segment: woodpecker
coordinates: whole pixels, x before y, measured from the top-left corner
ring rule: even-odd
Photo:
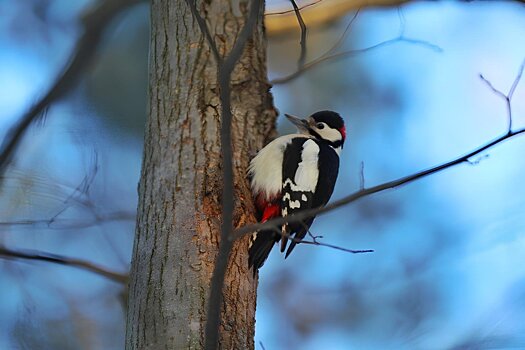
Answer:
[[[338,113],[331,111],[318,111],[306,119],[301,119],[285,113],[285,117],[299,129],[297,133],[279,137],[268,144],[251,160],[248,170],[248,175],[260,221],[265,222],[273,218],[287,216],[302,210],[324,206],[332,195],[338,174],[339,164],[339,156],[346,138],[346,131],[343,119]],[[285,224],[279,227],[254,233],[249,251],[249,267],[253,267],[254,274],[263,265],[275,243],[280,242],[281,253],[286,250],[285,259],[291,254],[298,241],[305,237],[315,217],[313,217],[299,223]],[[288,237],[293,237],[287,250]]]

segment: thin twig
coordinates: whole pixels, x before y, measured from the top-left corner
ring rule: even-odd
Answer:
[[[265,13],[264,16],[270,16],[287,14],[295,11],[293,8],[292,10],[288,10],[282,11],[273,12]],[[302,10],[314,5],[315,5],[321,2],[323,0],[318,0],[311,3],[305,5],[299,8],[299,10]]]
[[[344,32],[335,44],[323,54],[316,59],[299,67],[296,72],[280,78],[273,79],[270,83],[274,85],[286,83],[298,77],[308,70],[324,62],[348,57],[384,46],[399,42],[404,42],[414,44],[424,45],[437,52],[443,52],[442,48],[426,41],[415,39],[405,37],[405,18],[401,8],[398,6],[399,28],[399,35],[395,38],[387,40],[363,49],[350,50],[335,54],[331,54],[342,45],[353,23],[356,19],[359,13],[361,8],[358,9],[347,25]]]
[[[215,59],[218,64],[221,64],[222,58],[219,53],[217,46],[207,26],[206,21],[202,18],[197,10],[196,5],[196,0],[186,0],[186,1],[190,8],[193,16],[197,22],[211,49]]]
[[[313,234],[309,228],[307,232],[310,237],[311,237],[314,242],[318,239],[323,238],[323,235],[313,235]]]
[[[49,219],[49,226],[64,212],[70,207],[69,203],[73,200],[77,200],[79,203],[86,204],[81,201],[81,196],[89,196],[89,190],[95,179],[99,169],[98,158],[98,153],[95,149],[93,153],[94,156],[92,168],[84,177],[81,182],[68,197],[64,200],[62,208],[56,212],[54,216]]]
[[[484,75],[480,73],[479,76],[482,80],[492,91],[494,93],[500,97],[504,99],[508,98],[507,97],[503,92],[495,88],[492,83],[483,76]]]
[[[318,241],[324,236],[320,235],[314,235],[304,222],[303,220],[296,221],[301,224],[305,227],[307,233],[312,239],[311,241],[300,239],[296,237],[291,235],[287,230],[281,230],[278,226],[274,226],[268,229],[270,229],[278,235],[297,244],[303,243],[309,245],[315,245],[322,246],[346,252],[354,254],[369,253],[373,253],[374,251],[373,249],[359,250],[350,249],[326,243]]]
[[[270,83],[274,85],[287,83],[295,79],[307,71],[324,63],[331,61],[335,61],[367,52],[379,48],[402,42],[419,45],[428,48],[437,52],[443,52],[442,48],[427,41],[403,37],[396,37],[365,48],[350,50],[328,56],[320,57],[306,64],[299,70],[284,77],[273,79]]]
[[[297,243],[301,243],[309,245],[322,246],[342,251],[354,254],[368,253],[372,253],[375,251],[371,249],[361,250],[357,250],[349,249],[342,247],[322,242],[320,242],[317,240],[308,241],[306,240],[296,240]]]
[[[507,110],[508,122],[507,133],[510,134],[512,129],[512,125],[511,110],[511,105],[509,96],[504,94],[503,92],[494,87],[492,83],[488,80],[481,74],[479,74],[480,79],[491,89],[493,93],[500,97],[505,101]]]
[[[519,68],[518,73],[510,89],[507,97],[510,99],[512,99],[514,92],[518,84],[521,79],[525,66],[525,59],[524,59],[521,64]]]
[[[307,32],[307,28],[301,14],[300,10],[295,1],[296,0],[290,0],[291,3],[294,9],[295,14],[301,30],[301,34],[300,45],[301,49],[300,56],[298,60],[298,68],[299,70],[304,66],[306,55],[307,48],[306,43]]]
[[[39,116],[45,115],[44,111],[54,102],[64,96],[77,81],[86,67],[91,62],[97,51],[104,31],[113,18],[127,8],[139,2],[139,0],[109,0],[101,1],[91,12],[84,16],[83,20],[84,28],[84,33],[77,43],[72,55],[68,63],[61,74],[45,95],[25,114],[21,118],[7,133],[0,147],[0,185],[5,171],[14,154],[17,147],[31,124],[35,122]]]
[[[500,97],[505,101],[507,110],[508,122],[507,133],[511,135],[512,129],[512,121],[511,102],[513,95],[518,84],[522,76],[525,66],[525,58],[521,64],[519,68],[518,73],[515,78],[509,90],[508,94],[505,94],[501,91],[494,87],[492,83],[488,80],[481,74],[478,75],[482,80],[496,95]]]
[[[0,227],[25,226],[29,226],[33,228],[38,227],[43,227],[58,230],[82,229],[100,225],[101,223],[121,221],[135,221],[136,217],[136,213],[131,211],[117,211],[104,214],[100,214],[91,221],[79,221],[75,219],[61,219],[54,217],[47,219],[23,219],[8,221],[0,221]]]
[[[297,243],[303,243],[309,245],[313,245],[322,246],[342,251],[354,254],[368,253],[372,253],[375,251],[371,249],[362,250],[358,250],[350,249],[330,244],[318,241],[325,236],[321,235],[313,235],[311,231],[308,227],[307,231],[308,235],[313,239],[309,241],[302,239],[296,239],[295,237],[291,238],[290,239]]]
[[[337,42],[328,50],[322,55],[319,58],[326,57],[335,51],[340,47],[341,47],[345,40],[347,35],[348,35],[350,29],[357,18],[361,10],[361,8],[359,8],[354,14],[347,25],[343,33],[339,38]]]
[[[20,250],[14,250],[3,247],[0,247],[0,258],[9,259],[17,259],[41,261],[64,265],[82,269],[94,273],[118,283],[126,285],[128,278],[128,273],[119,273],[85,260],[74,258],[70,258],[58,255],[38,251]]]
[[[272,219],[265,222],[241,227],[234,231],[235,238],[238,238],[246,234],[267,229],[287,223],[296,223],[304,220],[330,211],[356,201],[364,197],[387,190],[396,188],[406,184],[457,165],[463,163],[471,164],[470,159],[475,156],[511,138],[519,135],[525,132],[525,128],[508,132],[462,156],[460,156],[450,161],[423,171],[365,189],[360,190],[328,205],[323,207],[306,210],[284,217]],[[512,122],[512,110],[508,109],[508,118]],[[498,90],[494,89],[489,81],[488,86],[498,95]],[[513,86],[518,84],[513,82]]]

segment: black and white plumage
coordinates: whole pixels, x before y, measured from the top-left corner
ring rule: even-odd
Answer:
[[[303,120],[286,114],[288,119],[298,127],[298,133],[279,137],[268,144],[252,159],[248,171],[261,223],[276,217],[290,215],[301,210],[320,207],[325,205],[331,197],[337,178],[339,166],[339,155],[342,149],[346,136],[346,132],[343,120],[338,113],[331,111],[320,111]],[[249,265],[256,271],[263,265],[275,243],[281,241],[281,252],[287,251],[285,257],[289,255],[297,244],[296,240],[300,240],[305,237],[314,219],[311,218],[303,222],[283,225],[272,230],[259,231],[253,235],[253,240],[249,250]],[[293,237],[287,250],[288,237]]]

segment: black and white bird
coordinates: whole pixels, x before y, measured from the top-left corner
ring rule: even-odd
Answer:
[[[338,113],[331,111],[318,111],[305,120],[286,114],[286,116],[298,129],[298,133],[281,136],[268,144],[251,160],[248,173],[260,221],[265,222],[273,218],[290,215],[301,210],[324,206],[331,197],[337,178],[339,166],[339,156],[346,138],[346,131],[343,119]],[[286,252],[285,259],[291,253],[298,241],[305,237],[314,219],[310,218],[303,222],[283,225],[272,230],[265,230],[254,233],[249,251],[249,266],[254,268],[254,273],[263,265],[275,243],[281,241],[281,253],[287,249],[288,237],[293,237]]]

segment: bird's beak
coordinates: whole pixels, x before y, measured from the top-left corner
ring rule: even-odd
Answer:
[[[285,114],[288,120],[296,126],[300,132],[303,132],[308,133],[309,126],[308,128],[308,126],[309,124],[307,120],[301,119],[297,117],[293,116],[289,114]]]

